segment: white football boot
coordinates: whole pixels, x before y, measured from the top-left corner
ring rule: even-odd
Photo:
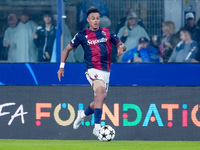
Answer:
[[[94,128],[93,131],[93,135],[97,137],[99,136],[99,132],[101,128]]]
[[[81,123],[84,118],[85,117],[81,117],[81,114],[84,113],[84,110],[79,110],[77,114],[77,117],[73,124],[73,128],[76,129],[78,129]]]

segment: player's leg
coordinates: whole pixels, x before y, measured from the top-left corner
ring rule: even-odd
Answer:
[[[94,102],[93,102],[84,110],[86,111],[82,110],[79,110],[77,116],[76,120],[74,122],[73,127],[74,129],[78,129],[82,121],[85,117],[90,115],[94,113]]]
[[[93,89],[95,93],[93,107],[94,107],[95,121],[95,126],[93,130],[93,134],[96,136],[98,136],[100,128],[101,128],[100,121],[101,121],[102,111],[103,104],[107,95],[107,94],[104,81],[100,80],[94,80],[93,83]]]
[[[94,92],[94,101],[90,103],[90,105],[84,110],[86,111],[80,110],[79,109],[78,114],[76,120],[75,120],[73,125],[74,129],[77,129],[80,125],[85,116],[86,116],[90,115],[94,113],[94,109],[97,108],[96,113],[95,112],[97,120],[99,120],[101,119],[102,111],[102,106],[104,102],[106,95],[106,89],[108,89],[109,77],[110,75],[107,71],[106,75],[104,74],[105,72],[102,73],[102,71],[99,72],[99,71],[95,69],[91,69],[87,71],[90,73],[86,73],[87,80],[89,81],[93,88]],[[96,126],[95,124],[96,129],[101,127],[100,125],[100,121],[97,121]],[[101,78],[102,79],[98,79],[94,76],[97,76]],[[99,109],[101,110],[98,110]]]
[[[94,102],[93,102],[84,110],[86,111],[82,110],[79,110],[77,114],[77,117],[73,124],[73,128],[76,129],[78,129],[81,123],[84,118],[85,117],[90,115],[94,113]],[[86,77],[89,82],[91,85],[91,87],[93,83],[91,82],[93,82],[91,78],[89,77],[88,73],[86,73]]]

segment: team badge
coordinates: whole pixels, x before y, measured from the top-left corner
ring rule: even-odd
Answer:
[[[106,32],[104,31],[102,31],[102,33],[105,37],[106,36]]]

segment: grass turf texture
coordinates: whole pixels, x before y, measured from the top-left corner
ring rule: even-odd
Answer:
[[[71,141],[59,140],[0,140],[0,150],[199,150],[200,148],[200,142],[194,141],[142,141],[120,141],[102,142],[97,140],[95,141],[90,141],[86,140],[81,141],[79,140],[75,141],[69,140]]]

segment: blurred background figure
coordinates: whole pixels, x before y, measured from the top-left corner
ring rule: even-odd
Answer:
[[[117,25],[116,31],[116,35],[122,27],[125,26],[125,22],[126,24],[128,14],[134,12],[133,8],[128,8],[123,12],[124,16],[121,18],[120,19],[120,20]]]
[[[97,8],[100,12],[101,21],[100,25],[108,26],[110,26],[108,25],[112,23],[111,22],[109,18],[109,11],[107,7],[102,0],[83,0],[79,5],[77,9],[78,10],[77,15],[77,25],[78,25],[77,27],[78,31],[81,31],[87,28],[88,27],[88,23],[86,17],[87,19],[87,13],[86,13],[88,9],[92,6]],[[105,21],[106,25],[104,25],[104,23]]]
[[[188,28],[189,31],[190,29],[191,36],[194,41],[195,35],[196,26],[195,23],[195,17],[193,13],[192,12],[188,12],[187,14],[186,12],[185,19],[185,26],[180,29],[181,30],[183,28]]]
[[[18,20],[17,16],[15,15],[17,14],[10,14],[7,19],[9,27],[6,30],[4,36],[3,42],[3,46],[8,50],[8,54],[7,58],[8,62],[16,62],[16,35]]]
[[[117,25],[116,31],[116,35],[119,31],[121,27],[122,28],[124,26],[125,26],[128,14],[134,12],[134,9],[130,7],[126,9],[123,13],[124,15],[120,20]],[[138,17],[138,25],[139,25],[145,29],[145,27],[142,21],[142,19],[141,21]]]
[[[195,33],[195,37],[194,38],[198,43],[200,46],[200,18],[199,18],[196,25]]]
[[[38,61],[41,62],[50,62],[51,56],[52,54],[54,41],[56,37],[56,30],[54,25],[53,24],[53,17],[51,13],[51,12],[48,11],[44,13],[43,18],[44,21],[44,25],[40,26],[38,26],[36,31],[34,35],[34,42],[35,44],[38,48]]]
[[[175,31],[175,24],[171,21],[167,21],[162,23],[162,27],[163,37],[161,38],[156,35],[152,36],[152,41],[153,45],[151,46],[157,47],[159,49],[161,57],[162,57],[163,61],[164,62],[168,62],[169,59],[176,45],[180,40],[178,36]],[[160,38],[161,40],[161,41],[159,40]]]
[[[197,24],[195,32],[195,38],[194,38],[196,41],[198,45],[198,49],[197,53],[195,57],[196,58],[192,60],[192,62],[196,62],[199,63],[200,61],[200,17],[199,20],[198,19],[196,26]]]
[[[159,57],[160,53],[159,53],[158,49],[157,49],[154,47],[150,45],[149,44],[149,40],[145,37],[143,37],[139,39],[139,45],[136,47],[124,53],[122,60],[124,62],[160,62],[160,58]]]
[[[37,58],[38,52],[36,47],[34,43],[34,41],[33,34],[35,33],[37,26],[37,25],[34,21],[30,20],[30,16],[28,11],[26,10],[25,10],[21,13],[20,18],[20,22],[18,25],[16,35],[16,45],[17,49],[16,54],[16,62],[37,62]]]
[[[104,16],[100,18],[100,26],[101,28],[110,27],[111,26],[111,22],[109,18],[106,16]]]
[[[62,43],[63,45],[61,47],[63,51],[64,49],[70,42],[72,38],[71,33],[67,24],[66,24],[64,19],[63,18],[62,25]],[[67,58],[66,62],[76,62],[75,57],[75,50],[72,50],[69,54],[68,58]],[[57,62],[56,59],[56,39],[55,39],[53,47],[53,50],[51,60],[50,62]],[[57,15],[54,15],[54,19],[57,20]],[[80,51],[82,50],[83,52],[82,48]],[[82,60],[83,62],[83,57]]]
[[[197,51],[198,51],[197,42],[193,40],[192,41],[192,37],[191,34],[190,29],[186,28],[182,28],[180,31],[180,36],[181,42],[178,43],[173,52],[169,60],[169,62],[191,62],[195,59]]]
[[[144,29],[145,28],[143,28],[136,23],[138,23],[137,19],[137,15],[133,12],[132,12],[128,14],[127,18],[126,25],[121,28],[118,33],[118,36],[125,45],[127,49],[127,50],[131,50],[130,49],[139,45],[139,42],[138,42],[141,37],[144,37],[148,39],[149,41],[149,37],[147,33]],[[121,60],[123,56],[123,55],[118,58],[118,62],[122,62],[122,60]]]

